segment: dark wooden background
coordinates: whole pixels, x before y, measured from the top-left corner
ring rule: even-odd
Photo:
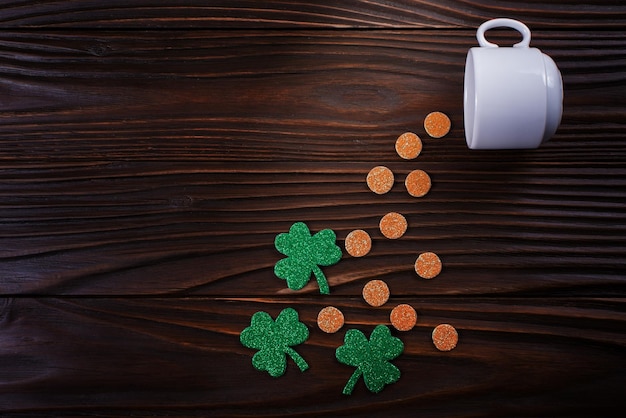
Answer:
[[[626,406],[626,8],[624,1],[324,1],[41,1],[0,1],[0,417],[80,416],[382,416],[457,417],[502,416],[594,417],[619,415]],[[512,17],[530,25],[534,45],[552,56],[562,71],[565,91],[563,122],[554,139],[537,151],[468,151],[463,138],[462,88],[464,60],[479,24],[493,17]],[[357,227],[370,231],[374,241],[372,253],[360,260],[345,255],[339,264],[326,268],[332,294],[322,297],[314,285],[292,292],[271,271],[279,258],[272,240],[296,221],[306,221],[313,231],[333,228],[342,247],[346,234]],[[333,356],[348,327],[370,332],[400,302],[412,303],[419,315],[417,328],[407,333],[393,332],[405,342],[405,353],[395,362],[403,373],[399,382],[374,395],[360,381],[351,397],[340,394],[353,369],[338,363]],[[311,332],[310,339],[298,349],[312,367],[303,374],[290,361],[286,376],[275,379],[252,368],[252,351],[240,345],[238,336],[258,309],[274,315],[287,306],[295,307]],[[364,179],[370,167],[385,163],[397,174],[395,189],[381,197],[368,191]],[[425,149],[417,161],[402,161],[394,152],[394,139],[407,129],[423,136]],[[411,268],[417,254],[435,250],[444,262],[444,273],[432,281],[419,280]],[[392,210],[406,215],[410,225],[405,238],[386,241],[377,229],[378,218]],[[387,281],[393,294],[387,306],[369,308],[359,296],[363,285],[373,277]],[[338,334],[325,335],[315,326],[316,313],[329,303],[343,309],[347,324]],[[443,321],[457,326],[461,341],[452,353],[437,352],[429,338],[432,328]],[[433,188],[423,200],[409,197],[402,185],[403,176],[418,167],[432,174]],[[441,140],[428,139],[421,126],[425,114],[441,110],[452,118],[453,131]],[[515,43],[517,34],[498,30],[490,35],[502,43]]]

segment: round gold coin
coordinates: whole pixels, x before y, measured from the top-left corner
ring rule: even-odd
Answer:
[[[382,306],[384,304],[388,301],[390,294],[389,288],[385,282],[381,280],[370,280],[364,287],[362,291],[362,295],[365,301],[370,305],[376,307]]]
[[[377,194],[384,194],[390,191],[393,186],[394,182],[394,175],[392,171],[388,168],[384,166],[376,166],[370,170],[366,178],[366,182],[371,191]]]
[[[382,217],[379,223],[379,227],[381,232],[386,238],[393,239],[397,239],[403,236],[407,229],[408,225],[406,218],[402,215],[395,212],[391,212]]]
[[[356,257],[362,257],[369,253],[370,249],[371,251],[372,241],[370,236],[365,230],[354,230],[347,235],[345,241],[345,248],[349,255]]]
[[[441,112],[432,112],[427,115],[424,121],[424,127],[428,135],[434,138],[440,138],[446,135],[450,130],[451,126],[451,122],[448,116]]]
[[[442,263],[438,255],[432,252],[425,252],[420,254],[415,263],[415,270],[417,274],[421,277],[425,279],[430,279],[434,278],[439,275],[442,269]]]
[[[395,146],[396,151],[398,155],[402,158],[407,160],[414,159],[421,153],[422,149],[422,142],[418,135],[414,133],[410,132],[406,132],[399,136],[396,141]]]
[[[390,315],[390,320],[393,327],[399,331],[408,331],[412,329],[416,324],[417,318],[417,314],[415,310],[411,305],[405,304],[400,304],[393,308]]]
[[[414,197],[422,197],[430,191],[431,187],[431,180],[429,175],[425,171],[417,169],[410,172],[407,176],[405,180],[405,186],[409,194]]]
[[[344,324],[344,316],[342,312],[338,309],[332,306],[328,306],[319,311],[317,319],[317,323],[319,328],[323,331],[327,333],[334,333],[338,331]]]
[[[432,340],[436,348],[441,351],[449,351],[455,348],[458,342],[458,334],[456,330],[452,325],[446,324],[440,324],[433,329],[432,336]]]

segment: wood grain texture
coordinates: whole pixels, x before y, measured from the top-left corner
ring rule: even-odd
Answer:
[[[577,299],[406,298],[394,297],[384,307],[374,308],[355,298],[332,298],[332,302],[346,314],[346,328],[358,328],[368,335],[377,323],[387,324],[391,307],[403,302],[413,303],[419,313],[418,327],[408,333],[393,332],[405,343],[405,352],[394,362],[402,372],[401,380],[376,396],[368,392],[360,381],[351,397],[340,394],[353,369],[336,362],[333,351],[342,344],[343,332],[330,335],[317,330],[314,318],[329,298],[317,298],[294,300],[177,298],[165,299],[71,298],[19,298],[2,300],[0,354],[3,375],[0,403],[6,417],[22,417],[53,413],[59,416],[248,416],[317,416],[333,411],[334,416],[406,416],[407,409],[422,416],[606,416],[626,406],[623,396],[626,338],[623,332],[626,322],[624,300],[587,298]],[[286,375],[275,379],[255,370],[250,363],[254,351],[241,346],[237,337],[255,311],[264,310],[275,316],[286,306],[295,307],[310,330],[310,339],[297,350],[311,365],[303,374],[290,362]],[[449,353],[437,352],[429,338],[433,327],[442,322],[455,324],[460,336],[459,346]],[[600,384],[604,391],[594,390]]]
[[[375,241],[369,256],[357,260],[345,254],[342,263],[326,268],[334,294],[357,295],[366,281],[374,277],[386,280],[401,294],[466,294],[623,295],[626,284],[626,209],[626,169],[622,163],[547,163],[523,159],[516,163],[436,162],[403,162],[399,157],[386,163],[396,173],[396,183],[389,195],[377,196],[366,187],[365,176],[374,163],[203,163],[111,163],[4,169],[1,178],[0,234],[3,244],[0,266],[1,294],[143,294],[266,295],[293,294],[273,274],[273,266],[282,256],[274,248],[274,237],[297,221],[306,221],[314,232],[328,227],[336,231],[340,246],[351,229],[367,229]],[[421,251],[436,251],[444,260],[445,270],[436,281],[419,280],[412,265]],[[405,236],[395,241],[384,238],[378,230],[379,219],[390,210],[405,214],[411,226]],[[429,172],[434,186],[424,198],[411,198],[403,186],[404,177],[417,166]],[[303,292],[318,293],[314,281]]]
[[[243,0],[216,1],[188,0],[183,1],[111,0],[104,2],[96,0],[42,1],[23,0],[19,1],[3,1],[0,10],[0,27],[95,28],[276,28],[310,27],[314,28],[397,27],[475,27],[489,18],[509,17],[521,20],[536,27],[573,28],[605,26],[622,29],[626,23],[626,6],[620,0],[605,0],[590,2],[565,0],[553,1],[515,1],[409,0],[375,1],[353,0],[331,2],[323,0],[304,1],[287,1],[279,0],[265,1]]]
[[[0,117],[0,161],[100,160],[273,161],[388,161],[397,157],[389,142],[408,129],[426,137],[421,125],[427,113],[438,109],[451,115],[453,130],[444,141],[430,140],[420,161],[517,160],[525,156],[517,152],[468,152],[463,136],[462,101],[463,71],[467,49],[475,44],[474,31],[426,31],[202,31],[15,33],[4,33],[0,38],[0,93],[3,98]],[[565,95],[563,122],[555,138],[542,149],[531,157],[552,162],[620,161],[624,159],[623,135],[626,111],[626,36],[623,31],[579,32],[536,32],[534,44],[553,57],[563,72]],[[495,37],[503,42],[512,42],[510,37]]]
[[[0,417],[418,416],[431,417],[620,417],[626,404],[626,136],[626,6],[620,1],[425,1],[265,2],[243,1],[16,1],[0,2],[0,244]],[[503,16],[521,19],[533,29],[533,44],[554,58],[563,74],[565,96],[562,126],[550,143],[535,151],[469,152],[463,140],[462,84],[465,55],[482,20]],[[314,282],[299,292],[290,291],[272,272],[281,255],[272,246],[275,236],[297,221],[306,221],[313,231],[332,227],[340,245],[351,229],[367,229],[375,240],[371,254],[358,260],[345,255],[338,265],[325,267],[332,293],[322,297]],[[396,362],[402,371],[402,380],[374,396],[359,382],[352,397],[340,394],[353,369],[338,363],[333,356],[349,327],[370,333],[376,324],[388,324],[392,307],[407,302],[418,310],[418,327],[400,334],[407,350]],[[276,315],[287,306],[297,309],[312,335],[299,349],[312,368],[303,374],[291,363],[285,376],[275,380],[251,367],[252,351],[239,344],[239,334],[259,309]],[[387,164],[397,175],[391,193],[377,197],[364,185],[367,172],[376,164]],[[377,230],[378,219],[390,210],[405,213],[410,225],[407,235],[397,241],[385,240]],[[415,162],[402,161],[393,150],[396,136],[410,130],[422,135],[425,149]],[[322,334],[314,322],[320,308],[332,304],[343,310],[348,326],[335,335]],[[460,345],[450,353],[437,352],[429,338],[434,325],[451,322],[460,331]],[[427,138],[420,123],[433,110],[445,111],[453,121],[452,133],[441,141]],[[412,264],[421,251],[437,251],[444,263],[442,275],[430,281],[417,278]],[[403,187],[404,175],[418,167],[432,175],[433,188],[424,199],[410,198]],[[392,300],[381,308],[368,307],[361,298],[362,285],[375,277],[388,282]],[[490,30],[489,37],[506,46],[517,41],[517,34]]]

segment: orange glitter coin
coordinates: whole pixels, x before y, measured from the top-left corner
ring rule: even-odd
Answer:
[[[432,336],[432,340],[436,348],[441,351],[449,351],[455,348],[458,342],[458,334],[455,328],[448,324],[440,324],[433,329]]]
[[[388,168],[384,166],[376,166],[370,170],[367,176],[366,181],[367,185],[370,189],[372,191],[377,194],[384,194],[390,191],[394,183],[394,175],[392,171]]]
[[[451,126],[451,122],[448,116],[441,112],[432,112],[427,115],[424,121],[424,127],[426,131],[431,137],[436,138],[440,138],[446,135],[450,130]]]
[[[317,322],[318,326],[323,332],[328,333],[334,333],[341,329],[344,324],[344,316],[342,312],[338,309],[332,306],[328,306],[320,310],[317,318]]]
[[[405,180],[405,186],[409,194],[414,197],[421,197],[427,194],[431,188],[431,180],[429,175],[424,171],[419,169],[410,172],[407,176]]]
[[[421,254],[420,254],[415,263],[415,270],[417,274],[421,277],[425,279],[431,279],[437,276],[441,272],[442,268],[442,263],[439,257],[435,253],[431,252],[426,252]]]
[[[393,308],[390,315],[390,320],[395,329],[399,331],[408,331],[412,329],[416,324],[417,318],[417,314],[415,310],[411,305],[405,304],[400,304]]]
[[[401,158],[406,159],[413,159],[417,157],[421,152],[422,148],[422,142],[420,138],[415,134],[411,132],[406,132],[398,137],[396,141],[395,146],[396,151]]]
[[[364,300],[370,305],[376,307],[382,306],[384,304],[388,301],[390,294],[389,288],[385,282],[381,280],[370,280],[364,287],[362,293]]]
[[[354,230],[347,235],[345,241],[345,248],[348,253],[349,254],[354,257],[361,257],[367,255],[371,249],[372,241],[370,235],[366,231],[362,230]]]
[[[391,212],[382,217],[379,223],[379,227],[381,232],[386,238],[393,239],[397,239],[403,236],[407,229],[408,225],[405,216],[395,212]]]

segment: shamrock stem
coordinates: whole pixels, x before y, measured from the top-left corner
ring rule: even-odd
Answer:
[[[330,294],[329,285],[324,274],[320,268],[318,267],[320,266],[315,265],[313,269],[313,272],[317,280],[321,295],[322,294]]]
[[[360,368],[357,368],[348,381],[343,390],[343,394],[347,395],[351,394],[354,388],[354,387],[359,379],[361,377],[362,373]]]
[[[293,349],[288,347],[285,351],[292,359],[294,361],[301,371],[306,371],[309,367],[308,363]]]

